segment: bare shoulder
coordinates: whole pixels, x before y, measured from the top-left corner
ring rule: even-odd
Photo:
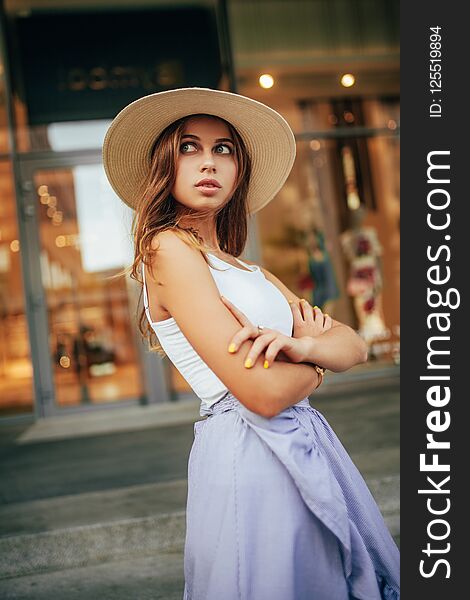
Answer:
[[[173,230],[168,229],[157,233],[153,238],[151,244],[151,248],[154,252],[152,258],[152,265],[155,279],[161,285],[163,285],[169,274],[177,268],[180,271],[187,271],[196,268],[203,268],[205,262],[199,250],[189,245]]]
[[[186,246],[186,245],[179,235],[172,229],[166,229],[155,234],[152,239],[151,244],[151,249],[155,251],[161,251],[166,252],[175,250],[182,245]]]

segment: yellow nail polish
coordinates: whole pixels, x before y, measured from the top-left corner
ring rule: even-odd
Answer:
[[[308,302],[305,298],[301,298],[301,301]]]
[[[324,316],[325,318],[329,316],[327,313],[324,313]]]
[[[251,368],[253,365],[253,363],[251,359],[249,358],[245,360],[244,366],[247,368]]]
[[[316,305],[312,307],[314,308],[312,309],[318,309],[320,308]]]
[[[236,347],[234,343],[231,343],[228,349],[229,354],[230,353],[234,353],[236,349]]]
[[[264,365],[263,365],[265,369],[269,368],[269,363],[266,359],[264,362]]]
[[[295,302],[292,300],[287,301],[290,303],[288,304],[292,304]]]

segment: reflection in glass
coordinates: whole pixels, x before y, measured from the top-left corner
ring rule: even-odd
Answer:
[[[85,121],[71,122],[53,123],[47,126],[47,132],[48,144],[51,149],[58,152],[84,149],[101,148],[103,144],[105,134],[112,120],[95,120],[93,121]]]
[[[8,132],[7,113],[6,106],[4,74],[4,68],[0,56],[0,154],[5,154],[9,151]]]
[[[349,267],[341,240],[345,232],[350,228],[352,215],[363,205],[368,208],[364,226],[374,231],[383,249],[381,260],[384,284],[381,296],[385,326],[371,342],[370,361],[399,362],[400,335],[399,316],[400,305],[399,204],[399,99],[395,98],[380,98],[311,101],[303,104],[304,130],[298,127],[297,157],[289,177],[275,199],[260,212],[257,218],[264,265],[300,297],[321,308],[335,318],[359,330],[361,325],[348,285]],[[282,107],[274,106],[284,114],[291,114],[288,105]]]
[[[136,343],[135,328],[128,301],[132,296],[128,278],[109,278],[131,262],[130,226],[131,212],[114,194],[107,183],[102,165],[90,165],[66,169],[36,171],[34,178],[35,189],[37,193],[39,229],[41,246],[41,273],[47,301],[51,353],[57,404],[61,406],[108,402],[141,397],[142,385]]]
[[[20,255],[21,251],[17,226],[17,219],[11,167],[10,162],[0,162],[0,328],[0,416],[7,416],[32,411],[34,397],[32,364],[31,359],[24,296]]]

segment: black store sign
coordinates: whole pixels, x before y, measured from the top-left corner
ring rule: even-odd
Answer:
[[[144,95],[163,90],[187,86],[218,87],[221,76],[221,64],[216,22],[214,10],[203,7],[187,7],[174,9],[109,12],[46,14],[32,14],[26,17],[18,17],[14,23],[13,52],[17,59],[16,78],[15,84],[20,98],[26,103],[29,124],[34,125],[65,121],[113,118],[120,109],[130,102]]]

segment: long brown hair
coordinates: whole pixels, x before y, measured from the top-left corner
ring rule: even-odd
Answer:
[[[139,200],[132,220],[131,228],[134,246],[134,260],[131,266],[125,269],[120,273],[129,273],[131,278],[143,283],[139,271],[141,263],[144,263],[147,275],[149,268],[153,275],[152,257],[155,252],[151,245],[156,234],[170,228],[185,242],[201,251],[205,261],[208,262],[205,252],[209,250],[198,233],[197,229],[187,225],[183,226],[179,224],[183,217],[186,223],[203,216],[203,212],[187,208],[175,200],[170,192],[176,180],[177,162],[181,140],[187,121],[197,116],[209,117],[219,119],[226,124],[232,136],[238,169],[234,192],[224,205],[217,210],[215,221],[218,244],[222,251],[237,257],[241,254],[245,246],[247,237],[247,195],[251,172],[251,158],[240,135],[230,123],[220,117],[204,114],[186,115],[172,123],[156,139],[151,155],[151,164],[147,178],[143,181]],[[150,351],[157,351],[162,357],[166,355],[142,308],[137,320],[140,333],[148,342]],[[142,290],[139,299],[143,297]]]

